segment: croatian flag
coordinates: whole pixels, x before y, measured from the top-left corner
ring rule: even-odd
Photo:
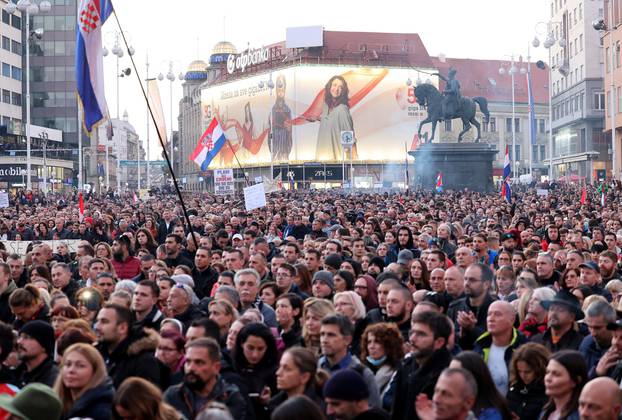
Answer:
[[[505,198],[508,203],[511,202],[510,172],[511,174],[509,151],[509,146],[506,145],[506,149],[504,163],[503,174],[503,178],[501,191],[501,195]]]
[[[78,94],[83,110],[85,128],[90,133],[96,124],[108,117],[108,110],[105,97],[104,84],[102,42],[101,28],[114,9],[110,0],[81,0],[78,12],[76,51],[76,77]]]
[[[84,218],[84,201],[83,194],[80,190],[79,195],[79,221],[82,222]]]
[[[439,172],[437,176],[436,185],[436,190],[438,193],[442,192],[443,188],[442,172]]]
[[[207,170],[212,160],[219,152],[222,148],[226,140],[223,130],[216,118],[213,118],[210,124],[201,137],[195,149],[191,155],[190,160],[195,162],[201,168],[201,172]]]

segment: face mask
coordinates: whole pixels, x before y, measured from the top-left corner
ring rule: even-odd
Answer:
[[[373,366],[377,367],[381,365],[385,362],[387,357],[386,358],[386,355],[379,359],[375,359],[370,356],[367,356],[366,360]]]

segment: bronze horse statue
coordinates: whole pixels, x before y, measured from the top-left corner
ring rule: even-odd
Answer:
[[[432,123],[432,134],[429,142],[433,141],[435,134],[436,126],[439,121],[449,120],[458,118],[462,119],[463,125],[463,130],[459,133],[458,142],[461,142],[465,133],[469,131],[473,124],[476,128],[477,132],[476,143],[480,141],[480,123],[475,119],[476,113],[476,104],[479,105],[481,111],[484,115],[483,122],[488,122],[490,115],[486,98],[482,97],[476,97],[472,98],[460,97],[457,109],[457,111],[448,115],[444,115],[444,104],[445,98],[441,92],[434,86],[428,83],[424,83],[416,86],[414,93],[418,104],[427,108],[428,115],[426,119],[420,122],[418,130],[418,134],[421,139],[421,129],[424,124]]]

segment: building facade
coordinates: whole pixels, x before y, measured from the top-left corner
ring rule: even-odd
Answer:
[[[0,124],[7,127],[7,134],[22,135],[22,104],[25,98],[22,95],[22,59],[23,51],[21,26],[22,22],[21,17],[17,13],[10,15],[4,10],[7,0],[0,0],[0,9],[2,9],[2,19],[0,22],[0,36],[1,40],[0,57],[0,64],[2,67],[0,75]]]
[[[605,129],[607,138],[611,140],[611,129],[612,125],[611,110],[611,94],[613,86],[614,97],[615,101],[613,106],[614,112],[613,126],[615,127],[615,141],[616,147],[611,147],[612,156],[615,161],[619,172],[612,175],[617,179],[622,179],[622,114],[622,71],[622,56],[621,58],[622,30],[622,1],[618,0],[604,0],[603,20],[608,30],[602,32],[602,39],[601,44],[603,45],[601,62],[604,63],[603,70],[605,77],[604,83],[608,98],[605,102]],[[611,72],[611,63],[613,63],[613,72]],[[611,57],[613,51],[613,61]]]
[[[553,159],[554,177],[565,176],[585,177],[589,182],[611,172],[611,143],[604,132],[606,95],[603,83],[604,65],[600,34],[592,26],[592,22],[604,17],[604,5],[602,0],[552,0],[550,28],[556,41],[549,50],[551,67],[553,148]]]

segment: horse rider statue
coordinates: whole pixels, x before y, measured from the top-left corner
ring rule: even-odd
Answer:
[[[444,119],[451,119],[456,117],[459,111],[461,98],[460,88],[460,84],[455,77],[457,70],[450,68],[446,77],[439,73],[437,73],[438,77],[447,83],[443,92],[444,99],[442,104]]]

